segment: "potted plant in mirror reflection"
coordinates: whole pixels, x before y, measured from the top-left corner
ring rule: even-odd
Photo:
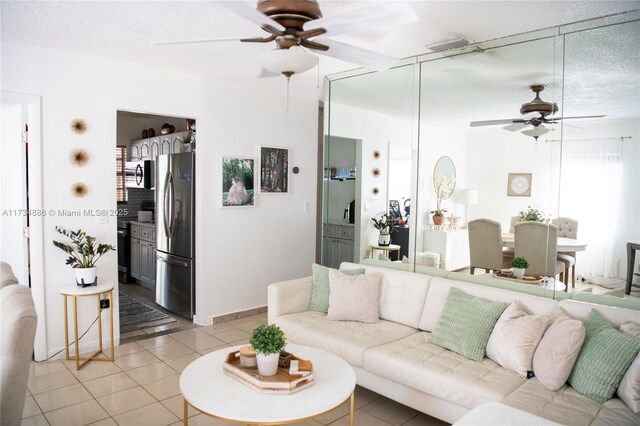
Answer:
[[[519,212],[520,221],[523,222],[527,221],[546,222],[548,219],[548,215],[542,210],[535,206],[528,206],[527,209]]]
[[[456,177],[454,176],[449,178],[443,173],[442,173],[434,178],[434,186],[436,198],[436,208],[428,213],[433,214],[432,220],[435,225],[443,225],[445,217],[444,214],[447,210],[441,207],[443,199],[448,199],[454,190],[456,182]]]
[[[388,246],[390,243],[390,234],[392,233],[394,221],[392,216],[387,212],[380,212],[377,216],[372,218],[373,226],[379,231],[378,244],[380,246]]]
[[[249,341],[251,345],[256,353],[256,357],[259,373],[263,376],[274,376],[277,372],[280,353],[286,344],[284,332],[275,324],[268,325],[262,324],[253,330],[251,337]]]
[[[191,151],[195,149],[195,139],[189,134],[187,134],[187,135],[179,139],[182,145],[182,152],[193,152]]]
[[[97,271],[96,262],[105,254],[110,251],[115,251],[115,246],[102,243],[97,245],[96,238],[79,229],[78,231],[69,231],[63,228],[55,226],[56,231],[70,239],[73,244],[68,244],[58,241],[53,241],[54,246],[62,250],[69,255],[66,261],[66,265],[71,265],[74,270],[77,284],[81,286],[97,285]]]
[[[512,272],[513,276],[518,279],[523,279],[526,270],[529,266],[528,261],[523,257],[516,257],[511,261]]]

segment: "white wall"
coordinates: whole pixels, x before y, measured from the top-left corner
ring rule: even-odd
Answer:
[[[215,316],[266,305],[266,285],[275,281],[308,275],[315,251],[315,194],[317,103],[315,83],[305,88],[301,80],[292,82],[290,108],[286,112],[285,83],[268,85],[257,80],[244,85],[224,83],[172,71],[62,51],[2,42],[2,89],[14,92],[42,95],[43,204],[46,210],[81,211],[85,209],[115,209],[115,174],[116,110],[137,111],[161,115],[191,117],[198,119],[198,147],[196,161],[196,236],[197,322],[205,324]],[[259,144],[291,147],[291,166],[299,166],[300,174],[292,175],[289,195],[260,195],[254,208],[219,209],[220,155],[257,156]],[[112,216],[105,225],[90,216],[66,217],[51,214],[44,219],[45,279],[43,285],[47,302],[46,319],[48,353],[54,353],[64,346],[61,287],[73,284],[73,272],[64,262],[65,255],[50,243],[58,236],[53,228],[57,225],[76,229],[81,227],[101,241],[116,245],[116,219]],[[117,255],[109,252],[98,264],[100,283],[117,282]],[[77,169],[68,162],[69,151],[77,147],[85,148],[92,157],[87,166]],[[95,318],[94,304],[80,305],[80,330],[85,329]],[[88,130],[83,136],[70,133],[69,124],[75,117],[87,121]],[[81,199],[72,197],[69,188],[77,180],[89,186],[89,194]],[[97,334],[92,332],[83,341],[85,349],[96,342]],[[309,203],[308,211],[303,211],[304,201]]]
[[[467,180],[470,186],[478,190],[478,205],[469,206],[469,220],[480,218],[489,218],[500,222],[504,232],[508,232],[511,217],[516,215],[530,205],[537,205],[546,213],[556,217],[558,205],[558,189],[560,157],[560,142],[544,142],[544,136],[537,142],[532,138],[517,132],[506,131],[498,126],[468,130],[467,155]],[[508,173],[532,173],[531,197],[507,196]],[[548,134],[548,139],[560,139],[559,130]]]
[[[424,123],[421,125],[420,136],[418,190],[417,200],[412,199],[411,209],[414,222],[418,227],[416,246],[416,251],[423,251],[423,230],[433,223],[429,212],[436,209],[436,199],[433,181],[433,171],[439,159],[444,156],[450,157],[453,162],[456,172],[456,183],[454,191],[465,188],[476,188],[476,183],[467,173],[466,165],[470,160],[466,148],[466,135],[464,130],[454,126],[444,126]],[[443,200],[441,207],[447,210],[445,216],[455,215],[460,217],[463,212],[464,206],[455,204],[452,197],[447,200]]]

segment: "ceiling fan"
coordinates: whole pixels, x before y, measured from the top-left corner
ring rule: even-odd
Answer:
[[[348,33],[379,29],[418,20],[415,12],[405,2],[386,2],[374,3],[362,9],[352,10],[337,16],[324,18],[317,0],[259,0],[255,10],[246,2],[230,2],[226,1],[218,3],[238,15],[256,24],[267,33],[264,37],[243,38],[239,37],[157,42],[158,45],[236,41],[255,43],[268,43],[275,42],[275,48],[266,54],[263,60],[263,66],[268,72],[263,71],[262,76],[284,74],[287,78],[313,68],[318,63],[318,58],[307,51],[311,51],[377,70],[388,69],[399,60],[383,53],[361,48],[334,40],[331,37]]]
[[[535,93],[535,97],[532,101],[522,104],[520,111],[522,118],[492,120],[478,121],[470,122],[470,127],[478,127],[483,126],[508,124],[504,129],[511,131],[518,131],[530,125],[536,128],[544,124],[556,124],[561,120],[605,117],[605,115],[579,116],[573,117],[554,117],[553,115],[558,111],[558,107],[556,103],[543,101],[540,97],[540,93],[544,90],[546,86],[542,84],[533,84],[528,87]]]

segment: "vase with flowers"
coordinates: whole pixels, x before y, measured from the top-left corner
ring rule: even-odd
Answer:
[[[394,222],[393,217],[387,212],[382,212],[372,219],[374,226],[379,232],[379,236],[378,241],[379,246],[388,246],[390,243],[390,235],[392,231]]]
[[[445,174],[441,173],[440,175],[434,178],[434,185],[436,200],[436,209],[430,211],[429,213],[433,215],[432,220],[435,225],[443,225],[445,217],[444,213],[448,211],[442,207],[442,203],[443,199],[448,198],[452,193],[455,187],[456,177],[454,176],[447,178]]]

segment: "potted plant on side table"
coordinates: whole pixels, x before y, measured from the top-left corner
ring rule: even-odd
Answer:
[[[386,246],[390,245],[390,235],[392,231],[393,227],[394,221],[391,215],[387,212],[382,212],[376,217],[372,218],[375,227],[379,232],[378,242],[379,246]]]
[[[249,342],[256,353],[256,357],[259,373],[263,376],[271,376],[275,375],[278,369],[278,363],[281,350],[285,347],[286,343],[284,332],[275,324],[267,325],[263,324],[254,329]]]
[[[528,261],[523,257],[516,257],[511,261],[512,271],[514,277],[519,279],[523,279],[526,270],[529,266]]]
[[[75,231],[69,231],[63,228],[56,226],[56,231],[72,240],[72,245],[53,240],[53,245],[70,255],[66,261],[66,265],[71,265],[74,269],[77,284],[83,287],[91,285],[97,285],[97,271],[96,262],[107,252],[115,249],[114,245],[104,244],[96,244],[96,238],[81,230]]]

